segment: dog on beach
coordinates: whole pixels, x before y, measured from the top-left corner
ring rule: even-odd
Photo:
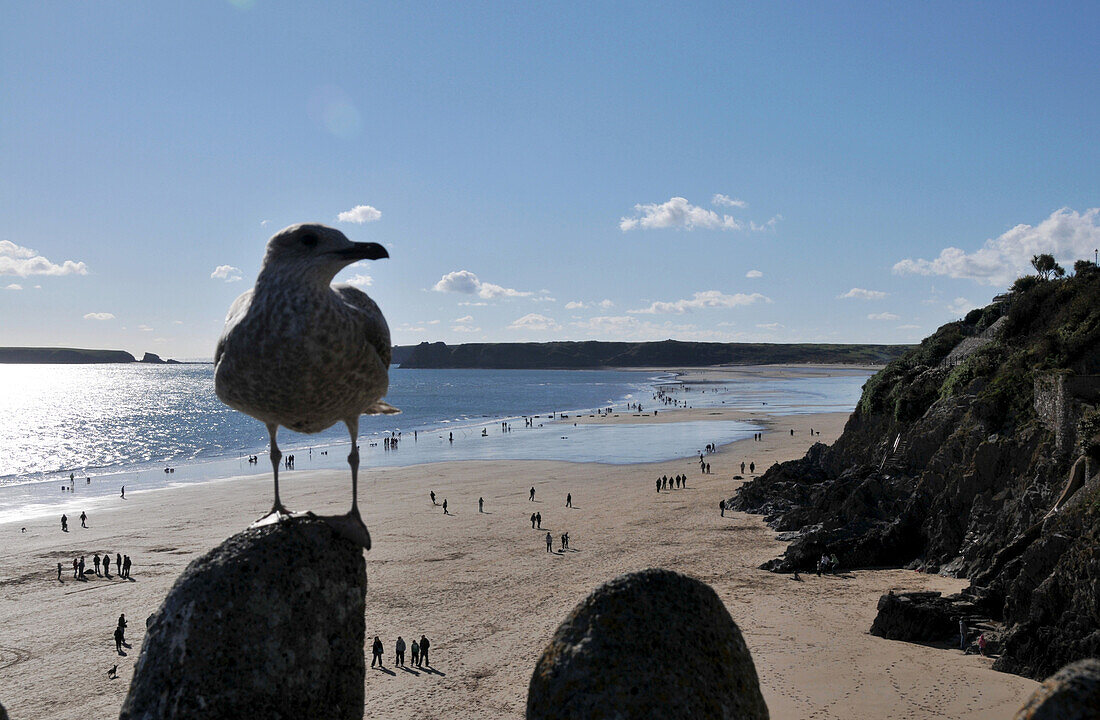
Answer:
[[[116,663],[107,673],[107,677],[110,679],[117,679],[117,669],[118,665]]]

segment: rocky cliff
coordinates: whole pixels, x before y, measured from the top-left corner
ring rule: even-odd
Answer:
[[[762,477],[743,486],[731,500],[735,508],[764,515],[774,529],[798,533],[784,555],[764,566],[774,571],[811,570],[823,553],[836,553],[843,567],[900,566],[966,577],[973,582],[968,594],[982,611],[1004,623],[1004,653],[995,667],[1039,679],[1064,664],[1100,652],[1100,374],[1100,272],[1090,265],[1071,278],[1044,281],[1027,276],[989,306],[946,325],[871,378],[841,437],[830,447],[815,444],[803,459],[771,467]]]

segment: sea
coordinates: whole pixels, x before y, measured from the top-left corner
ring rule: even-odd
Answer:
[[[723,420],[652,424],[571,424],[577,415],[609,411],[629,418],[638,404],[646,414],[670,408],[656,398],[659,392],[683,406],[765,410],[772,414],[852,411],[871,372],[863,369],[801,368],[800,377],[746,375],[718,383],[682,383],[674,373],[648,371],[416,369],[391,368],[388,401],[403,412],[399,415],[363,417],[359,428],[363,468],[465,460],[555,460],[620,464],[659,461],[693,455],[707,443],[724,444],[750,437],[761,428],[750,422]],[[96,364],[92,365],[0,365],[0,522],[52,513],[80,497],[82,502],[145,490],[269,471],[267,430],[261,423],[222,404],[214,394],[213,365]],[[281,429],[278,442],[284,455],[295,454],[295,469],[345,468],[349,439],[343,424],[308,436]],[[391,450],[384,440],[400,437]]]

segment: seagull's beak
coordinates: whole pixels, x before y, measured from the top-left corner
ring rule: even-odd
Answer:
[[[372,260],[376,260],[389,257],[387,250],[381,244],[375,243],[368,242],[364,243],[354,243],[349,247],[332,252],[337,256],[350,262],[366,259]]]

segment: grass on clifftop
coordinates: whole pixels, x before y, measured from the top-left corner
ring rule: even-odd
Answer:
[[[1019,279],[1010,292],[988,307],[973,310],[961,320],[945,324],[913,349],[892,362],[868,381],[856,411],[864,416],[886,414],[899,424],[917,420],[935,401],[965,394],[974,394],[983,413],[1006,431],[1032,418],[1033,381],[1038,374],[1059,371],[1089,374],[1100,372],[1100,271],[1090,264],[1071,277],[1046,281],[1030,275]],[[1004,321],[991,341],[952,367],[943,362],[964,338],[977,337],[1003,317]]]

